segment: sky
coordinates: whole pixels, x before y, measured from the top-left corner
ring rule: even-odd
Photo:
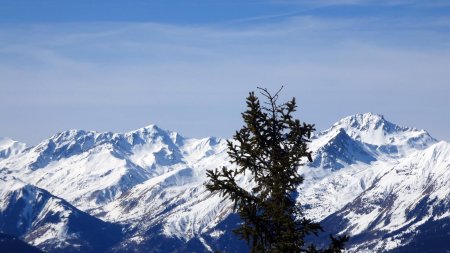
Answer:
[[[34,145],[58,132],[70,129],[125,132],[152,124],[191,137],[213,136],[229,138],[243,125],[240,113],[245,109],[245,97],[259,86],[275,91],[283,85],[280,101],[296,97],[299,107],[296,116],[307,123],[314,123],[319,131],[327,128],[343,117],[364,112],[383,114],[387,120],[400,125],[426,129],[436,139],[450,141],[450,1],[357,0],[247,1],[193,1],[43,0],[0,0],[0,135]]]

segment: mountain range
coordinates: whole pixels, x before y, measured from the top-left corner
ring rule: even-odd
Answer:
[[[246,244],[235,237],[232,232],[239,222],[239,217],[233,213],[233,206],[231,202],[207,191],[205,187],[206,170],[225,166],[236,168],[229,161],[227,153],[227,140],[218,138],[193,139],[152,125],[126,133],[101,133],[93,131],[71,130],[59,133],[32,147],[9,139],[0,139],[0,232],[16,237],[46,252],[215,252],[247,252]],[[298,200],[308,217],[321,222],[326,232],[313,239],[321,243],[328,237],[328,233],[350,235],[347,252],[449,252],[450,244],[445,238],[450,237],[450,144],[433,138],[424,130],[400,126],[388,121],[381,115],[366,113],[343,118],[328,129],[313,135],[310,145],[314,160],[298,169],[306,181],[299,188]],[[244,187],[250,187],[251,179],[248,174],[237,181]]]

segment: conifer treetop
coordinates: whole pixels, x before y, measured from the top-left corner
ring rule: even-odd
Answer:
[[[262,104],[254,92],[250,92],[246,100],[247,110],[241,114],[245,125],[233,135],[233,141],[228,141],[228,153],[231,163],[237,165],[237,169],[230,169],[224,167],[206,171],[209,181],[205,184],[207,189],[212,192],[218,192],[225,198],[231,199],[234,204],[234,209],[239,215],[243,222],[234,232],[249,245],[252,253],[261,252],[279,253],[286,252],[323,252],[328,253],[341,252],[347,237],[331,237],[331,245],[324,249],[319,249],[315,246],[305,242],[305,236],[312,234],[317,235],[322,229],[319,224],[304,217],[301,206],[296,200],[298,186],[305,180],[298,172],[298,168],[306,161],[311,161],[311,153],[307,148],[315,125],[305,123],[292,117],[297,108],[295,97],[283,104],[278,103],[279,95],[283,88],[282,86],[273,96],[267,89],[258,87],[260,94],[266,99]],[[250,173],[253,187],[249,190],[243,188],[237,183],[237,178],[244,173]]]

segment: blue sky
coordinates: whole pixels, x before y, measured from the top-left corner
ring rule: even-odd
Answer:
[[[383,114],[394,123],[426,129],[436,138],[450,141],[450,20],[450,1],[363,1],[359,0],[271,1],[68,1],[61,0],[21,1],[0,0],[0,105],[2,109],[0,135],[33,144],[59,131],[75,128],[102,131],[124,132],[150,124],[155,124],[194,137],[210,136],[229,137],[241,126],[240,112],[245,109],[244,100],[248,92],[261,85],[275,91],[284,84],[284,99],[295,96],[299,103],[299,117],[322,130],[344,116],[368,111]]]

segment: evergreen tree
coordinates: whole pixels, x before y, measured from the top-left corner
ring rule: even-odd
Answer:
[[[259,98],[252,91],[247,98],[247,109],[242,115],[245,125],[234,136],[234,141],[228,141],[228,153],[232,163],[237,164],[237,169],[233,170],[224,167],[206,171],[209,180],[206,184],[207,189],[212,192],[218,192],[234,201],[234,210],[238,212],[243,222],[234,232],[242,239],[246,240],[252,253],[292,253],[309,252],[336,253],[341,252],[348,238],[344,236],[335,238],[331,236],[331,244],[323,249],[319,249],[315,246],[306,242],[305,237],[311,234],[316,234],[323,230],[318,223],[304,217],[300,204],[296,202],[297,188],[303,182],[303,178],[298,172],[298,167],[302,165],[305,159],[311,160],[311,154],[307,145],[314,129],[313,125],[302,123],[292,115],[296,110],[297,106],[294,98],[286,103],[278,104],[277,100],[281,89],[273,95],[266,89],[258,88],[267,101],[261,105]],[[254,187],[249,191],[239,186],[236,180],[238,176],[246,173],[251,173]]]

